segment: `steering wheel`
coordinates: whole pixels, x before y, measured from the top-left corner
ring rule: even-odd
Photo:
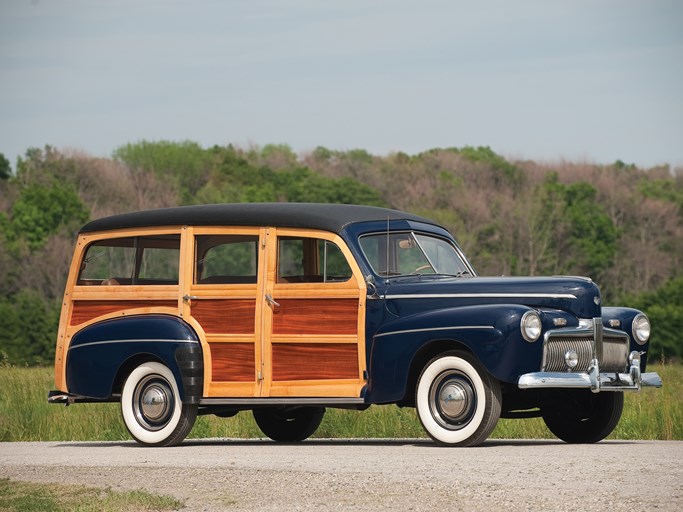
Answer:
[[[432,269],[431,265],[427,264],[419,267],[414,270],[413,273],[418,273],[422,270]]]

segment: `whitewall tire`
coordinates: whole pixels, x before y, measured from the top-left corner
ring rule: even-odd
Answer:
[[[486,440],[497,424],[501,411],[501,394],[499,382],[489,374],[472,355],[464,351],[451,351],[437,356],[428,363],[419,378],[416,393],[416,407],[419,419],[427,433],[438,443],[451,446],[475,446]]]
[[[170,369],[161,363],[153,362],[146,362],[135,368],[126,379],[121,396],[121,409],[124,422],[131,436],[140,444],[155,446],[170,446],[178,444],[187,436],[195,422],[197,414],[197,405],[184,404],[182,403],[175,378]]]

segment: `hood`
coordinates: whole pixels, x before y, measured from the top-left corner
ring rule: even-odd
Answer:
[[[599,288],[591,279],[580,277],[488,277],[456,278],[438,278],[426,276],[411,276],[392,280],[387,285],[384,291],[387,300],[411,299],[425,299],[438,300],[441,307],[499,303],[504,304],[519,304],[537,308],[548,308],[564,310],[582,318],[591,318],[601,316],[601,297]]]

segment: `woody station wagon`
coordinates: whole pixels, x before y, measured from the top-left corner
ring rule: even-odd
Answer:
[[[578,277],[479,277],[447,230],[427,219],[399,211],[364,206],[309,204],[221,204],[162,209],[118,215],[93,221],[80,230],[66,287],[56,347],[55,386],[47,399],[53,403],[120,401],[123,419],[132,437],[142,445],[178,445],[189,433],[199,413],[227,417],[249,409],[262,432],[274,441],[300,441],[315,433],[327,408],[364,409],[375,403],[414,407],[425,430],[439,444],[465,446],[481,444],[489,435],[500,418],[542,417],[550,430],[567,443],[588,443],[602,440],[616,427],[623,409],[623,392],[662,384],[657,373],[645,373],[651,324],[643,313],[629,308],[602,307],[600,290],[590,279]]]

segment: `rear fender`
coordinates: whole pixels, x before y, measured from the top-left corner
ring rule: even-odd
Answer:
[[[120,393],[123,381],[134,367],[146,361],[157,361],[168,367],[176,379],[182,400],[186,403],[198,403],[203,391],[203,366],[202,351],[198,336],[190,326],[179,318],[168,315],[141,315],[107,320],[86,327],[73,336],[67,355],[66,374],[68,392],[75,395],[104,400],[111,399],[114,394]]]

